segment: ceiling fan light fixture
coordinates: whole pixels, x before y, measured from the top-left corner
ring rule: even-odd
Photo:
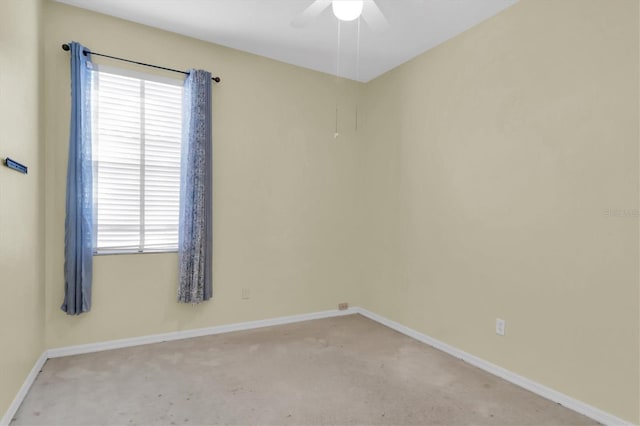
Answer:
[[[363,9],[363,0],[332,0],[332,8],[333,12],[337,19],[344,21],[352,21],[360,17]]]

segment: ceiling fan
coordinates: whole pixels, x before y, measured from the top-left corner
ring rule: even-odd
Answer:
[[[361,16],[368,25],[375,31],[383,31],[388,27],[388,23],[384,15],[377,5],[374,0],[315,0],[309,6],[293,19],[291,25],[296,28],[300,28],[309,24],[312,20],[316,18],[326,9],[331,5],[334,15],[341,21],[352,21],[357,19]]]

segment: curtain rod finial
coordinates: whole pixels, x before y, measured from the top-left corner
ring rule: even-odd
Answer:
[[[66,44],[62,44],[62,48],[64,51],[68,51],[70,50],[70,46],[69,45],[65,43]]]

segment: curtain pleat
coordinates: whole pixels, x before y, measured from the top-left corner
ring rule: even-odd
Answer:
[[[207,71],[191,69],[185,81],[184,88],[183,119],[183,135],[182,142],[179,235],[179,275],[178,298],[179,302],[196,304],[210,299],[212,295],[212,263],[213,259],[212,210],[212,133],[211,74]]]
[[[70,44],[71,72],[71,115],[66,194],[65,243],[65,262],[64,266],[65,286],[65,294],[61,309],[69,315],[78,315],[91,309],[91,296],[93,261],[93,176],[91,130],[91,83],[90,56],[87,48],[76,42]]]

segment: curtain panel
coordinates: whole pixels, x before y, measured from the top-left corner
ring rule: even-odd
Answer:
[[[71,106],[70,131],[66,188],[65,249],[64,275],[65,279],[65,294],[61,309],[69,315],[77,315],[91,310],[91,296],[93,261],[93,176],[91,126],[91,66],[89,49],[76,42],[70,42],[71,77]]]
[[[191,69],[184,85],[183,122],[183,132],[181,162],[181,177],[179,231],[179,275],[178,302],[197,304],[210,299],[212,295],[212,263],[213,259],[212,210],[213,195],[212,190],[212,116],[211,93],[211,72]]]

